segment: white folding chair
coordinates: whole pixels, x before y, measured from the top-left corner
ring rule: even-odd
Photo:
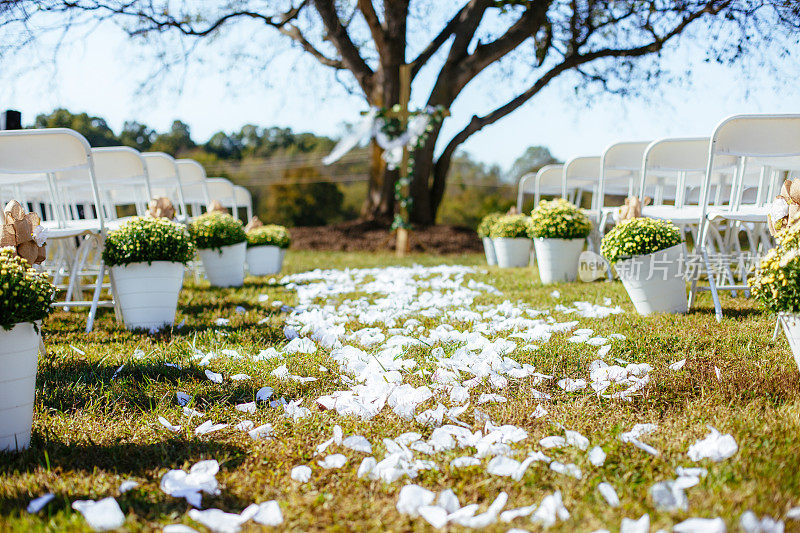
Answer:
[[[235,185],[234,189],[237,211],[238,214],[239,209],[245,209],[245,223],[249,222],[253,215],[253,205],[252,196],[249,190],[242,186]]]
[[[161,152],[149,152],[140,154],[145,162],[152,194],[155,197],[165,197],[170,199],[178,214],[177,218],[184,222],[188,221],[188,213],[181,180],[175,160],[168,154]]]
[[[211,199],[219,201],[225,208],[229,209],[232,214],[236,211],[237,202],[234,184],[226,178],[208,178],[207,181],[208,192]]]
[[[642,158],[645,151],[650,142],[620,142],[609,146],[604,152],[601,159],[600,173],[596,194],[593,200],[593,208],[598,214],[598,231],[601,238],[604,234],[607,226],[615,222],[614,217],[620,206],[606,206],[606,195],[626,197],[636,194],[640,179]]]
[[[529,173],[522,176],[519,180],[517,202],[517,211],[521,213],[523,208],[524,198],[525,194],[534,194],[534,207],[539,204],[542,195],[553,196],[558,196],[562,194],[563,165],[559,164],[545,165],[535,173]]]
[[[595,202],[600,173],[601,157],[597,156],[590,156],[586,157],[576,157],[566,162],[563,167],[562,182],[562,197],[568,199],[577,206],[581,205],[583,195],[586,191],[592,195],[592,201],[590,209],[585,211],[592,222],[593,226],[592,232],[588,238],[588,242],[592,250],[599,253],[600,247],[600,236],[598,228],[600,220],[599,209],[596,208]]]
[[[777,172],[767,164],[774,160],[778,165],[800,154],[800,114],[787,115],[736,115],[723,120],[715,129],[710,142],[706,175],[701,188],[701,223],[698,240],[700,253],[708,273],[709,287],[699,287],[695,278],[690,294],[690,306],[694,303],[696,293],[701,290],[711,291],[717,321],[721,320],[722,312],[718,290],[747,290],[746,285],[716,283],[709,252],[713,250],[713,243],[708,239],[712,227],[725,228],[730,239],[734,239],[742,230],[747,234],[752,253],[756,253],[759,246],[770,239],[764,229],[766,225],[771,191],[776,192],[780,178],[786,173]],[[731,186],[732,190],[729,205],[722,207],[712,207],[709,202],[712,177],[716,159],[721,156],[737,157],[738,163]],[[759,178],[755,201],[748,203],[743,202],[748,177],[755,174],[748,171],[748,165],[757,168]]]
[[[147,209],[147,205],[152,196],[146,165],[140,153],[131,147],[120,146],[116,147],[92,148],[96,177],[101,198],[107,206],[106,219],[118,219],[117,207],[133,205],[137,215],[143,216]]]
[[[210,202],[210,198],[208,190],[206,172],[202,165],[191,159],[179,159],[175,161],[180,179],[186,205],[191,209],[191,216],[195,217],[200,215]]]
[[[43,174],[46,178],[53,219],[42,222],[48,231],[48,238],[50,242],[84,237],[93,241],[97,249],[101,250],[105,232],[103,209],[96,182],[91,148],[85,138],[75,131],[61,128],[6,131],[0,131],[0,174],[17,176],[21,182],[39,182]],[[87,218],[79,220],[75,216],[77,209],[73,209],[64,202],[63,182],[75,181],[81,175],[92,196],[91,204],[83,207]],[[90,308],[86,329],[87,333],[92,330],[97,308],[101,305],[113,305],[113,300],[100,301],[106,267],[100,258],[98,271],[95,276],[93,296],[92,301],[79,301],[57,302],[55,306],[76,307],[82,306]],[[60,179],[59,176],[69,176],[69,179]]]

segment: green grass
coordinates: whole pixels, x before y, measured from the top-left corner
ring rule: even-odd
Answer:
[[[127,518],[126,529],[151,532],[176,521],[204,530],[187,517],[188,503],[160,492],[159,481],[168,469],[189,467],[201,459],[216,459],[221,463],[219,497],[204,496],[203,505],[238,513],[250,503],[278,499],[285,518],[282,530],[384,531],[431,530],[425,521],[400,515],[394,505],[407,477],[390,485],[355,477],[362,454],[343,449],[350,462],[339,471],[316,468],[313,450],[340,424],[346,433],[367,436],[379,461],[384,456],[383,438],[414,430],[427,437],[432,430],[398,418],[387,408],[368,423],[315,409],[315,398],[342,388],[336,366],[325,349],[312,356],[292,356],[286,362],[216,359],[208,367],[227,376],[241,371],[252,376],[250,381],[211,384],[191,356],[198,350],[236,349],[245,356],[286,343],[282,331],[285,315],[270,302],[297,303],[294,293],[263,278],[249,278],[242,289],[209,289],[206,284],[188,284],[181,297],[177,321],[186,321],[182,329],[156,335],[129,332],[116,322],[112,311],[102,311],[92,334],[83,333],[85,314],[58,312],[43,325],[47,355],[40,359],[32,446],[20,454],[0,454],[0,531],[86,531],[84,519],[69,507],[74,500],[115,496]],[[535,462],[520,483],[486,473],[485,465],[451,470],[449,460],[470,450],[455,450],[432,456],[440,471],[424,471],[414,482],[432,490],[455,489],[462,504],[481,503],[481,512],[503,489],[509,493],[508,509],[538,503],[547,494],[559,488],[572,517],[550,531],[618,530],[621,518],[650,514],[653,531],[692,517],[722,517],[733,532],[746,509],[780,518],[800,500],[800,376],[784,337],[771,341],[774,319],[751,300],[724,298],[725,320],[717,324],[707,296],[690,315],[638,317],[619,282],[559,285],[560,300],[551,297],[552,287],[541,287],[530,269],[502,270],[482,267],[472,278],[495,285],[503,296],[481,296],[476,303],[522,302],[541,310],[578,300],[601,304],[606,296],[627,311],[603,320],[580,319],[580,325],[605,336],[621,332],[627,340],[614,342],[610,357],[653,365],[649,386],[631,402],[605,400],[589,393],[565,393],[552,382],[536,386],[554,397],[546,405],[551,417],[537,420],[530,417],[538,402],[530,398],[531,379],[511,380],[506,390],[494,391],[485,383],[471,393],[500,392],[509,403],[481,405],[495,422],[522,426],[530,437],[514,447],[537,450],[539,438],[560,433],[554,421],[582,433],[609,455],[603,468],[593,468],[577,449],[549,450],[556,461],[576,463],[585,474],[582,480],[565,477]],[[647,491],[654,482],[675,478],[674,467],[695,465],[686,455],[689,446],[707,433],[707,423],[735,437],[740,449],[736,456],[720,463],[700,462],[710,473],[688,492],[689,512],[656,512]],[[368,267],[392,264],[484,264],[480,255],[441,258],[421,254],[399,261],[389,254],[291,252],[287,256],[286,273],[322,268]],[[588,377],[588,364],[596,358],[596,348],[565,342],[569,335],[555,335],[537,351],[511,353],[512,358],[558,377]],[[193,406],[215,422],[235,423],[246,418],[258,424],[274,424],[274,440],[254,441],[233,427],[197,438],[175,399],[176,389],[195,397]],[[267,384],[288,399],[304,398],[313,415],[294,424],[277,409],[261,408],[253,415],[235,411],[234,404],[253,400],[257,390]],[[655,458],[619,440],[618,434],[641,422],[657,422],[659,430],[643,439],[662,452]],[[609,509],[594,488],[604,479],[616,487],[622,508]],[[304,384],[276,379],[269,372],[285,362],[293,373],[320,378]],[[30,499],[51,491],[57,499],[36,516],[24,511]],[[292,466],[309,463],[314,471],[310,482],[301,487],[289,477]],[[518,527],[535,531],[538,527],[524,517],[509,524],[496,523],[489,532]],[[175,435],[166,431],[155,421],[160,414],[185,428]],[[116,487],[130,478],[140,486],[120,497]],[[408,355],[424,365],[427,351],[414,347]],[[667,365],[685,357],[688,363],[679,373],[668,370]],[[800,530],[800,522],[787,521],[787,532]],[[219,317],[231,319],[227,327],[213,326]],[[165,361],[182,365],[183,371],[163,365]],[[413,376],[405,381],[418,385],[425,383]],[[436,320],[422,319],[427,327],[437,326]],[[436,405],[431,399],[417,412]],[[573,319],[554,312],[559,321]],[[471,423],[471,410],[461,418]]]

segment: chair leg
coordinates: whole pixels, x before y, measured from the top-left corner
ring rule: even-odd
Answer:
[[[105,265],[101,258],[100,263],[99,270],[95,286],[92,302],[87,320],[86,332],[88,333],[92,331],[95,318],[102,289],[103,281],[105,274]]]
[[[67,302],[72,301],[76,285],[80,285],[80,279],[89,251],[91,240],[87,238],[82,242],[77,251],[76,258],[73,264],[73,269],[70,275],[70,280],[65,299]],[[64,307],[65,311],[69,311],[69,307]]]
[[[710,261],[706,250],[704,247],[701,252],[708,274],[709,286],[715,309],[715,315],[718,322],[721,322],[722,318],[722,310],[717,289],[715,277],[712,273]]]

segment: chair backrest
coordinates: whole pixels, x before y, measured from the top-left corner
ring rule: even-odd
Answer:
[[[736,170],[730,204],[732,209],[738,209],[745,192],[747,177],[753,176],[752,167],[748,170],[748,162],[760,167],[757,202],[762,204],[766,199],[766,191],[776,188],[773,182],[778,174],[767,170],[766,159],[773,159],[778,162],[796,156],[800,156],[800,114],[784,115],[737,115],[726,118],[717,125],[711,138],[706,174],[701,191],[702,216],[704,220],[708,209],[712,177],[717,159],[721,156],[732,156],[738,158],[738,165]]]
[[[605,206],[605,195],[611,191],[615,194],[628,196],[635,193],[635,187],[638,186],[643,154],[651,142],[646,142],[622,142],[613,144],[606,149],[602,156],[600,174],[597,193],[593,199],[593,209],[599,209]]]
[[[142,215],[152,194],[145,162],[140,153],[131,147],[123,146],[115,147],[92,148],[96,176],[101,195],[114,205],[136,205],[138,214]]]
[[[219,201],[223,206],[231,210],[231,213],[234,214],[236,210],[236,203],[237,205],[236,195],[233,183],[227,179],[218,177],[216,178],[208,178],[207,183],[208,191],[211,199]]]
[[[201,203],[206,207],[210,201],[207,185],[207,177],[204,167],[196,161],[191,159],[177,159],[175,163],[177,167],[185,197],[186,203]]]
[[[246,220],[249,221],[253,215],[252,195],[245,187],[236,185],[234,188],[235,199],[237,208],[245,208],[246,212]]]
[[[66,223],[70,217],[64,207],[55,178],[55,174],[66,173],[80,177],[81,182],[89,189],[91,198],[89,200],[96,211],[101,231],[104,231],[104,222],[91,151],[88,141],[76,131],[64,128],[0,131],[0,174],[13,174],[19,176],[20,181],[40,181],[42,175],[47,176],[49,197],[53,205],[56,219],[62,225]]]
[[[519,181],[518,189],[517,210],[522,213],[524,198],[525,194],[534,194],[534,205],[538,205],[542,195],[551,195],[556,196],[562,194],[563,165],[559,164],[550,164],[541,168],[535,173],[529,173],[522,176]]]
[[[577,204],[580,202],[580,191],[586,189],[596,192],[596,187],[599,180],[601,163],[601,156],[585,156],[574,158],[566,162],[563,168],[562,181],[562,197],[569,199]],[[569,194],[571,190],[577,191],[574,200]]]
[[[162,195],[167,197],[177,204],[178,211],[181,215],[186,216],[187,212],[182,185],[177,166],[173,157],[168,154],[161,152],[149,152],[141,154],[144,159],[153,195],[157,196]]]

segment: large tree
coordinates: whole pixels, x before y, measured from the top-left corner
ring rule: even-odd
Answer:
[[[454,136],[442,140],[439,124],[416,154],[416,170],[411,186],[414,222],[425,224],[433,222],[445,191],[447,174],[457,149],[474,134],[515,111],[558,77],[572,76],[576,87],[595,86],[607,91],[624,92],[653,85],[660,77],[663,57],[685,35],[700,42],[708,60],[737,61],[756,48],[779,53],[786,50],[783,29],[797,29],[798,7],[794,0],[331,0],[238,0],[220,3],[165,0],[0,0],[0,20],[19,39],[19,27],[34,28],[35,17],[57,14],[63,18],[62,28],[81,21],[109,18],[123,21],[122,27],[134,38],[173,34],[189,40],[209,40],[229,30],[252,31],[254,21],[263,32],[272,32],[297,46],[324,67],[347,74],[342,79],[371,106],[392,106],[400,98],[400,66],[410,64],[414,82],[425,72],[433,79],[425,100],[428,105],[450,108],[468,86],[481,76],[504,76],[497,94],[511,93],[491,112],[473,116]],[[394,209],[393,191],[398,172],[382,168],[376,156],[363,214],[368,217],[389,219]]]

